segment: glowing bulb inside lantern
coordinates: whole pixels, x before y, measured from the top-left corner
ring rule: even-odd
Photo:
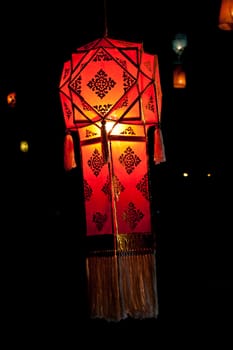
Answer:
[[[114,121],[110,121],[106,119],[105,120],[105,129],[107,134],[111,131],[115,123]],[[101,124],[98,125],[101,126]]]
[[[108,121],[107,120],[106,124],[105,128],[106,126],[106,131],[108,134],[111,130],[114,124],[114,122]]]

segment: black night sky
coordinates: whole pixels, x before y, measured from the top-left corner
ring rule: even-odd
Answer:
[[[197,319],[202,314],[203,330],[205,321],[211,322],[211,326],[230,315],[232,287],[231,214],[232,191],[231,172],[231,146],[233,59],[233,32],[222,32],[217,25],[220,0],[184,1],[180,0],[147,2],[98,0],[93,2],[68,1],[47,6],[39,2],[25,5],[20,2],[15,4],[6,3],[1,11],[0,102],[2,125],[2,178],[5,227],[2,241],[5,253],[4,264],[15,278],[14,284],[5,271],[9,287],[6,287],[11,312],[17,311],[14,324],[20,321],[23,310],[29,318],[40,314],[47,304],[49,315],[45,323],[52,323],[61,328],[66,316],[71,331],[75,328],[71,320],[81,304],[74,302],[76,294],[82,299],[82,292],[77,286],[77,274],[75,266],[82,270],[82,241],[75,233],[77,223],[80,232],[83,226],[82,190],[77,184],[80,179],[80,170],[69,179],[63,168],[63,146],[64,126],[58,91],[58,87],[63,64],[78,47],[104,36],[106,29],[109,37],[121,40],[143,42],[145,52],[158,55],[163,96],[162,125],[167,161],[157,166],[151,165],[153,218],[157,232],[158,268],[158,277],[161,306],[161,318],[154,327],[163,328],[167,320],[171,326],[178,316],[179,324],[185,319]],[[183,55],[187,78],[187,89],[173,89],[172,78],[175,57],[172,48],[172,41],[176,33],[186,33],[188,44]],[[17,91],[17,109],[12,111],[7,108],[4,98],[12,89]],[[21,154],[17,149],[18,140],[23,138],[29,141],[29,154]],[[32,282],[25,293],[24,287],[29,275],[33,275]],[[184,170],[191,175],[187,178],[182,177]],[[8,314],[5,324],[12,324]],[[36,307],[32,306],[35,298],[39,300]],[[21,291],[15,297],[14,288]],[[60,303],[60,314],[55,306]],[[25,272],[18,278],[19,270]],[[212,172],[212,177],[207,177],[208,172]],[[80,215],[75,218],[78,208]]]

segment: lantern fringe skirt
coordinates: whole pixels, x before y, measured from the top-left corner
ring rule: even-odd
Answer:
[[[110,256],[90,256],[86,258],[87,283],[89,311],[91,318],[98,318],[110,321],[117,321],[128,318],[140,319],[149,318],[157,318],[158,312],[157,286],[155,252],[138,253],[134,252],[130,254],[126,253]]]

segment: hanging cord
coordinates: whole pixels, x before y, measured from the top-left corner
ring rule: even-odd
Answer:
[[[107,37],[108,35],[107,20],[107,10],[106,1],[108,0],[104,0],[104,16],[105,28],[105,32],[104,36]]]
[[[102,121],[101,130],[101,142],[102,152],[104,163],[107,163],[108,161],[109,156],[108,147],[108,142],[106,129],[105,124],[106,124],[105,120]]]

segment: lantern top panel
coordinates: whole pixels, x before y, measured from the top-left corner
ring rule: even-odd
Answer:
[[[67,128],[80,127],[105,121],[110,121],[116,123],[139,124],[148,124],[152,125],[159,122],[161,106],[161,92],[158,63],[158,56],[144,52],[142,43],[123,41],[104,37],[80,47],[76,51],[71,54],[70,61],[65,61],[59,87],[63,111]]]
[[[103,37],[105,38],[100,38],[93,41],[85,45],[78,48],[77,47],[77,51],[80,51],[94,49],[99,47],[112,48],[116,47],[119,48],[123,48],[130,47],[128,48],[136,47],[140,50],[144,49],[143,48],[143,43],[141,42],[132,42],[120,40],[112,39],[113,38]]]

